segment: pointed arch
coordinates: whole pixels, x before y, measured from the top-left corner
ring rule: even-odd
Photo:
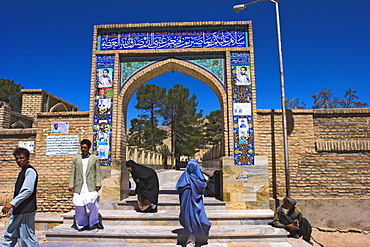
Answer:
[[[56,104],[50,108],[49,112],[68,112],[68,110],[66,106],[63,102],[60,102]]]
[[[116,159],[125,156],[124,152],[126,143],[121,140],[126,140],[127,113],[127,109],[131,98],[137,89],[139,89],[142,85],[155,78],[169,72],[174,71],[187,75],[204,83],[215,93],[220,103],[220,107],[223,114],[223,119],[228,119],[228,113],[226,108],[228,99],[224,87],[216,77],[206,69],[187,61],[174,58],[169,58],[149,65],[143,68],[130,77],[123,86],[117,101],[117,112],[123,113],[114,115],[113,128],[118,131],[116,132],[115,141],[118,145],[114,155]],[[228,131],[229,127],[228,125],[229,121],[224,121],[223,125],[224,133],[223,139],[227,148],[229,145]]]

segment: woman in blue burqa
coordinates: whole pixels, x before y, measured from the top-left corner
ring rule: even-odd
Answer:
[[[178,190],[180,199],[180,223],[184,228],[187,234],[188,238],[187,242],[187,246],[195,246],[195,244],[199,245],[201,243],[196,243],[196,238],[204,239],[204,237],[208,236],[211,225],[210,221],[209,221],[205,212],[204,207],[203,199],[202,195],[207,185],[206,180],[203,175],[200,167],[196,159],[190,159],[188,163],[185,171],[180,177],[177,183],[176,188]]]
[[[131,160],[126,162],[127,171],[131,171],[130,172],[136,184],[136,187],[135,191],[137,195],[139,212],[148,212],[153,213],[157,212],[158,197],[159,191],[159,183],[158,179],[157,174],[154,170],[148,167],[138,164]]]

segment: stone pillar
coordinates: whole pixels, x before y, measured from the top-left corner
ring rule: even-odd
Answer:
[[[11,120],[11,107],[6,104],[0,104],[0,129],[8,129],[10,128]]]
[[[24,115],[35,118],[37,114],[43,112],[43,110],[42,106],[44,102],[43,103],[44,91],[41,89],[23,89],[21,90],[22,94],[22,107],[21,114]]]
[[[268,171],[268,161],[267,157],[261,156],[255,156],[255,165],[234,165],[234,161],[232,155],[227,157],[223,157],[222,163],[223,183],[223,197],[229,210],[258,209],[269,209],[269,194]]]

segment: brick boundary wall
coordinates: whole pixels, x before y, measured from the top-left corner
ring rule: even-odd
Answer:
[[[296,198],[335,199],[370,199],[369,189],[370,181],[370,162],[368,123],[370,119],[370,109],[330,109],[326,110],[292,110],[287,112],[288,126],[288,134],[291,180],[291,195]],[[73,156],[45,156],[46,149],[45,136],[53,121],[69,121],[69,134],[79,134],[81,138],[91,138],[92,134],[89,112],[60,112],[58,113],[42,113],[37,115],[36,122],[37,128],[29,129],[0,130],[0,144],[2,148],[0,166],[2,194],[12,192],[18,170],[12,156],[12,152],[19,140],[35,140],[35,154],[31,154],[31,161],[40,174],[40,180],[38,196],[39,212],[66,212],[72,209],[71,194],[67,191],[70,162]],[[270,197],[276,199],[285,196],[285,181],[281,119],[281,110],[257,110],[255,134],[256,154],[260,156],[267,156],[269,161],[269,171]],[[83,134],[80,127],[84,129]]]
[[[86,138],[91,140],[92,132],[89,112],[57,112],[55,113],[42,113],[37,115],[37,133],[35,149],[36,154],[34,160],[35,166],[39,174],[38,199],[38,211],[45,212],[67,212],[73,209],[72,199],[72,195],[68,190],[68,181],[71,163],[71,161],[74,155],[60,155],[46,156],[46,144],[45,139],[51,128],[51,123],[55,121],[69,121],[69,135],[77,134],[81,140]]]
[[[291,110],[287,111],[289,158],[289,165],[291,177],[291,195],[295,197],[332,198],[370,198],[369,188],[370,184],[370,130],[369,126],[370,114],[370,109],[331,109],[309,110]],[[285,176],[281,119],[281,110],[257,110],[258,116],[256,126],[256,155],[267,156],[269,160],[270,195],[274,199],[285,197]]]
[[[0,184],[1,190],[0,195],[1,199],[4,195],[11,195],[11,199],[13,196],[14,186],[18,174],[20,170],[15,162],[13,154],[14,149],[18,146],[18,141],[35,141],[36,135],[36,129],[0,129]],[[31,153],[30,160],[32,161],[30,165],[34,164],[33,160],[34,160],[35,155]]]

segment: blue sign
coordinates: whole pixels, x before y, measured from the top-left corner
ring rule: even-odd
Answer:
[[[211,30],[198,30],[154,31],[143,31],[121,32],[109,32],[101,33],[98,38],[98,50],[121,50],[144,49],[176,49],[199,48],[215,48],[238,47],[248,47],[248,39],[246,29],[213,29]]]

